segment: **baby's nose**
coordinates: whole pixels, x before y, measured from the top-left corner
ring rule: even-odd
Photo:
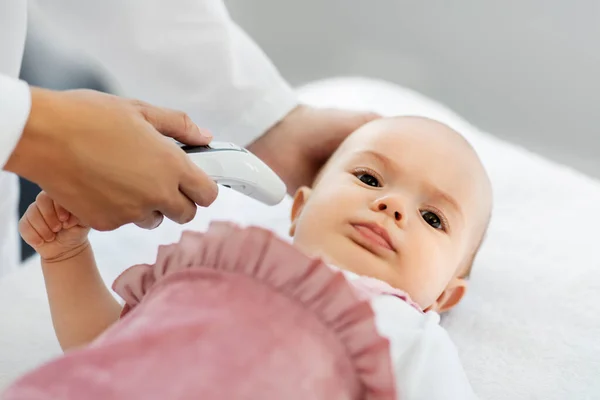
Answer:
[[[385,212],[392,217],[397,221],[400,221],[403,217],[404,212],[403,212],[401,204],[396,200],[389,197],[385,197],[377,200],[375,204],[375,208],[377,211],[381,211]]]

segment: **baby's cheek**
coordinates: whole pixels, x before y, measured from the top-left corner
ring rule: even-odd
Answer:
[[[414,301],[422,307],[424,304],[428,303],[431,296],[427,291],[428,286],[417,277],[411,276],[406,274],[398,279],[395,279],[394,285],[393,283],[389,282],[394,288],[406,292],[410,297]]]
[[[302,248],[303,247],[312,247],[315,242],[318,243],[322,232],[323,222],[320,215],[314,212],[312,206],[307,205],[297,219],[294,236],[294,243]]]
[[[431,251],[428,257],[405,257],[402,261],[402,265],[397,268],[398,274],[396,277],[397,284],[393,286],[408,293],[413,300],[422,307],[425,308],[434,303],[445,288],[446,274],[442,261],[435,256],[437,252]],[[418,255],[419,251],[412,254]]]
[[[428,285],[424,285],[425,289],[423,291],[422,295],[424,299],[423,301],[428,303],[430,305],[438,300],[439,296],[441,296],[454,274],[455,268],[455,263],[452,257],[449,254],[448,257],[437,261],[438,262],[429,269],[429,275],[426,279]]]

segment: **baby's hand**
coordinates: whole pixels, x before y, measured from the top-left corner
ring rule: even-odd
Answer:
[[[41,192],[37,197],[35,202],[31,204],[19,222],[19,231],[25,242],[29,244],[40,256],[43,260],[52,262],[61,261],[73,257],[89,246],[88,235],[90,228],[81,225],[77,218],[52,200],[45,192]]]

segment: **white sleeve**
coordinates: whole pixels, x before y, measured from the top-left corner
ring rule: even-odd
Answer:
[[[371,303],[376,316],[376,321],[379,332],[390,340],[392,360],[398,393],[398,399],[407,400],[422,400],[453,399],[470,400],[476,398],[461,364],[457,350],[446,332],[439,324],[439,315],[432,313],[422,314],[403,301],[393,296],[385,295],[374,298]]]
[[[20,138],[30,113],[31,103],[31,97],[29,87],[26,83],[18,79],[11,78],[0,73],[0,167],[4,167]]]
[[[112,76],[121,95],[180,110],[187,112],[197,124],[212,131],[217,140],[224,140],[246,145],[263,133],[297,105],[296,94],[257,45],[233,22],[221,0],[113,0],[91,1],[54,0],[36,2],[37,9],[66,38],[101,64]]]

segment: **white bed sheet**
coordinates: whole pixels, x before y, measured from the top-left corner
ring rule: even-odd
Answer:
[[[424,115],[445,121],[463,133],[479,152],[492,178],[495,194],[495,209],[488,236],[473,271],[470,291],[460,306],[442,321],[458,347],[474,389],[481,399],[570,399],[599,399],[600,394],[600,262],[594,252],[598,246],[600,183],[568,168],[556,164],[480,131],[446,108],[412,91],[383,82],[357,78],[341,78],[313,83],[302,88],[303,100],[318,106],[334,106],[375,110],[386,115]],[[53,334],[38,259],[33,259],[21,270],[0,282],[0,389],[21,373],[60,352]],[[286,238],[288,229],[289,199],[272,209],[224,189],[216,202],[209,210],[200,210],[196,219],[184,227],[166,221],[159,229],[149,232],[126,226],[112,233],[93,233],[92,239],[103,277],[110,283],[120,271],[135,263],[152,262],[158,245],[176,240],[183,229],[204,229],[211,219],[229,219],[244,224],[256,224],[271,228]]]

